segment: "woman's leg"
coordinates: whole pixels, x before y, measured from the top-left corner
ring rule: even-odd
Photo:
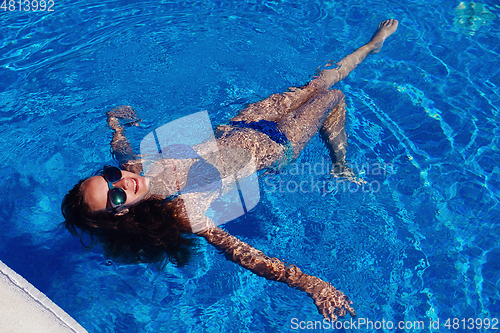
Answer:
[[[319,131],[322,138],[324,140],[329,151],[332,163],[331,174],[336,177],[346,178],[348,180],[360,184],[364,183],[363,179],[359,179],[352,169],[345,165],[345,157],[347,146],[347,138],[345,130],[345,108],[344,95],[339,90],[328,90],[319,93],[297,110],[283,117],[278,123],[279,129],[286,134],[290,141],[293,151],[293,158],[297,157],[310,139]],[[323,122],[320,120],[327,115]]]
[[[281,94],[274,94],[263,100],[249,105],[245,109],[241,110],[239,114],[229,120],[231,121],[259,122],[259,120],[278,121],[286,114],[296,109],[309,100],[317,91],[307,87],[296,88],[292,87],[288,91]]]
[[[349,73],[371,53],[379,52],[386,38],[396,31],[398,24],[397,20],[386,20],[381,23],[369,42],[340,61],[337,68],[324,70],[306,86],[299,88],[290,88],[291,91],[280,94],[275,94],[259,102],[250,105],[239,113],[232,121],[256,122],[263,119],[277,122],[279,128],[289,139],[293,149],[293,158],[297,157],[310,139],[319,131],[329,148],[333,163],[340,166],[340,172],[344,171],[345,153],[346,147],[344,94],[337,90],[328,90],[332,85],[346,77]],[[229,146],[236,146],[248,149],[256,156],[259,169],[269,167],[275,160],[283,157],[284,151],[283,147],[272,140],[266,135],[255,130],[249,129],[235,129],[230,126],[222,125],[217,128],[217,137],[222,145]]]
[[[329,88],[346,77],[354,69],[370,54],[378,53],[381,49],[386,38],[395,32],[398,26],[398,20],[390,19],[380,23],[377,29],[368,43],[359,48],[354,52],[343,58],[340,62],[336,63],[337,67],[333,69],[324,69],[306,86],[312,90],[324,90]],[[332,65],[332,62],[325,66],[328,67]]]
[[[293,151],[292,159],[296,158],[314,135],[319,131],[329,150],[333,165],[338,165],[340,172],[344,172],[345,153],[347,145],[347,140],[344,127],[345,123],[345,110],[344,96],[342,92],[337,90],[326,90],[318,93],[298,109],[286,115],[278,122],[277,127],[287,136]],[[217,128],[216,134],[218,146],[223,149],[232,148],[243,148],[252,152],[258,170],[271,167],[276,168],[288,159],[288,153],[286,147],[273,141],[269,136],[254,129],[222,125]]]
[[[359,184],[366,183],[365,181],[359,178],[350,167],[346,165],[346,158],[345,158],[347,147],[347,138],[345,130],[345,104],[343,99],[330,113],[323,124],[320,130],[320,135],[325,142],[330,154],[332,165],[330,172],[334,177],[338,177],[345,178],[350,181]]]
[[[278,129],[287,136],[293,151],[292,159],[296,158],[314,135],[320,131],[331,153],[333,163],[343,163],[345,154],[346,140],[344,128],[345,121],[344,94],[338,90],[328,90],[317,93],[304,104],[294,111],[289,113],[277,122]],[[275,167],[288,158],[288,153],[286,147],[273,141],[269,136],[256,130],[248,128],[242,128],[225,125],[219,125],[216,131],[216,137],[220,148],[243,148],[252,152],[258,170],[271,167]]]
[[[326,90],[344,78],[359,64],[370,54],[379,52],[386,38],[396,31],[399,21],[390,19],[380,23],[376,31],[369,42],[351,54],[343,58],[335,69],[324,69],[311,81],[307,85],[298,88],[292,87],[288,91],[281,94],[274,94],[263,100],[249,105],[236,116],[231,119],[231,121],[237,121],[256,122],[260,120],[278,121],[286,115],[302,106],[318,92]]]
[[[345,163],[345,157],[347,146],[347,138],[345,130],[345,103],[342,99],[333,109],[325,120],[320,130],[320,135],[325,142],[330,154],[334,171],[341,171]]]
[[[345,116],[342,117],[338,112],[331,112],[344,110],[336,107],[343,104],[344,96],[342,92],[338,90],[325,90],[317,93],[304,104],[294,111],[287,114],[277,122],[278,127],[286,136],[290,142],[293,149],[293,158],[295,159],[309,141],[323,126],[327,116],[331,125],[326,127],[322,131],[328,136],[329,130],[338,131],[337,135],[332,131],[332,144],[340,132],[339,128],[344,126],[345,122]]]

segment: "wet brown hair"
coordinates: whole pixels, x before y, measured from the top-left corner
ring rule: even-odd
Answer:
[[[98,243],[102,244],[106,256],[124,263],[153,263],[161,271],[170,261],[180,267],[186,265],[196,251],[197,245],[195,237],[191,232],[184,210],[184,206],[181,197],[168,201],[158,197],[152,197],[130,207],[128,213],[117,216],[105,211],[93,212],[85,201],[84,192],[82,186],[87,179],[83,179],[74,186],[64,198],[61,205],[61,210],[65,220],[62,224],[71,234],[79,236],[83,246],[90,249]],[[89,234],[92,242],[88,245],[84,244],[83,239],[84,234]]]

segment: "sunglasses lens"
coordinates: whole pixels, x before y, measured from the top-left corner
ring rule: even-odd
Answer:
[[[106,167],[104,170],[103,174],[107,181],[111,182],[112,183],[119,181],[122,177],[122,174],[120,169],[115,167]]]
[[[110,195],[109,193],[110,200],[113,205],[120,206],[126,203],[126,194],[122,189],[118,188],[114,188],[110,190]]]

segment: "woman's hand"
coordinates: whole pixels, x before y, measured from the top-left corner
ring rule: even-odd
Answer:
[[[316,278],[318,280],[316,285],[310,290],[306,291],[313,300],[320,314],[324,316],[328,320],[337,321],[337,315],[341,317],[346,316],[346,310],[354,317],[356,314],[355,310],[351,307],[352,301],[339,290],[338,290],[329,283]]]
[[[132,120],[132,122],[124,124],[130,126],[135,125],[136,127],[141,120],[136,117],[135,110],[128,106],[120,106],[107,112],[107,122],[114,132],[111,144],[113,150],[113,154],[119,163],[121,168],[128,171],[139,174],[142,172],[142,163],[135,163],[130,166],[128,162],[138,159],[125,135],[124,130],[119,121],[119,118]]]
[[[353,302],[349,300],[349,298],[330,284],[317,277],[303,273],[296,265],[289,265],[286,277],[286,283],[290,286],[305,292],[313,299],[319,313],[325,317],[325,319],[334,321],[337,320],[337,316],[344,317],[346,314],[346,309],[352,316],[356,316],[356,311],[350,306]]]
[[[119,121],[118,123],[118,118],[124,119],[131,120],[131,121],[124,124],[126,126],[137,126],[143,120],[138,118],[134,109],[131,106],[126,105],[122,106],[119,106],[109,111],[108,111],[107,115],[108,119],[108,123],[112,128],[116,130],[116,128],[120,126]]]

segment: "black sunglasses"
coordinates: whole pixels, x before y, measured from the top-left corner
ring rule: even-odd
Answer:
[[[112,166],[104,166],[103,171],[103,176],[108,183],[109,192],[108,195],[114,213],[116,209],[125,204],[127,198],[126,194],[124,190],[113,186],[113,183],[115,183],[122,179],[122,173],[120,169],[116,167]]]

